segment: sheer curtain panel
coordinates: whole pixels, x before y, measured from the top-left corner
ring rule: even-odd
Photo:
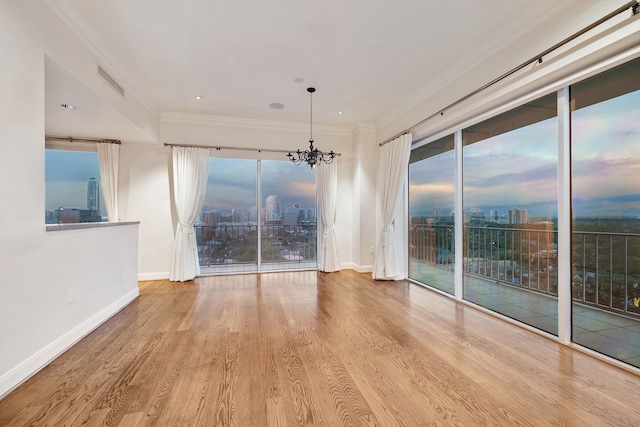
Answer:
[[[400,280],[405,278],[405,270],[398,260],[398,251],[394,223],[403,199],[402,194],[408,171],[408,164],[411,151],[412,134],[406,134],[382,146],[380,165],[378,173],[378,197],[380,201],[383,221],[383,227],[378,242],[373,272],[373,278],[377,280]]]
[[[101,142],[97,144],[98,159],[102,191],[109,222],[119,222],[118,203],[118,182],[119,160],[119,144]]]
[[[338,253],[337,240],[335,228],[337,189],[337,164],[334,162],[330,164],[320,164],[316,170],[316,181],[318,197],[320,218],[320,228],[319,232],[320,238],[320,250],[318,256],[318,267],[320,271],[327,272],[335,272],[341,270]]]
[[[176,229],[173,254],[170,272],[170,281],[186,281],[191,280],[200,274],[199,260],[194,225],[203,207],[209,168],[209,149],[173,146],[173,172],[174,200],[178,223]]]

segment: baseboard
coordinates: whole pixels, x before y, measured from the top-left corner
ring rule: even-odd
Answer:
[[[0,377],[0,400],[8,394],[42,369],[70,347],[76,343],[125,307],[139,296],[139,291],[137,287],[82,323],[72,329],[53,342],[34,354],[18,365]]]
[[[154,273],[139,273],[138,276],[138,281],[164,280],[168,280],[171,273],[167,272],[156,272]]]
[[[359,273],[368,273],[373,272],[373,266],[371,265],[361,266],[354,263],[342,263],[341,266],[344,269],[351,269],[356,271]]]

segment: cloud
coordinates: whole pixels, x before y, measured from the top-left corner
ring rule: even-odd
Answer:
[[[212,160],[210,168],[207,193],[203,210],[227,210],[240,208],[247,209],[253,206],[257,206],[257,161],[240,159],[216,159]],[[282,208],[298,203],[303,207],[315,208],[315,176],[313,171],[304,165],[296,166],[286,161],[261,161],[262,193],[262,202],[263,208],[267,195],[280,195]]]

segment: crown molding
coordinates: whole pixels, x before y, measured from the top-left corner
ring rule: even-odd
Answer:
[[[104,40],[86,20],[70,0],[43,0],[44,3],[80,41],[91,53],[94,57],[96,63],[100,66],[112,76],[117,79],[118,83],[124,84],[126,92],[132,95],[153,117],[160,117],[160,109],[152,100],[137,89],[137,85],[132,83],[135,79],[127,78],[120,70],[125,70],[124,62],[121,58],[119,53]]]
[[[368,122],[357,122],[352,128],[352,134],[356,134],[360,132],[373,132],[373,133],[377,132],[377,128],[375,124],[376,123]]]
[[[218,116],[209,115],[171,112],[163,112],[161,118],[161,123],[181,124],[238,128],[268,131],[305,132],[309,131],[308,125],[303,123],[283,122],[269,120],[242,118]],[[350,128],[341,126],[317,125],[315,123],[313,129],[315,133],[327,135],[351,136],[352,132]]]

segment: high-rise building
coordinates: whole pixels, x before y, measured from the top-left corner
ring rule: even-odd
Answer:
[[[248,221],[248,216],[244,209],[243,208],[239,208],[237,209],[233,209],[232,212],[232,222],[237,223],[243,223]]]
[[[93,177],[88,180],[87,186],[87,209],[93,211],[100,211],[100,193],[99,182]]]
[[[493,221],[497,221],[499,218],[499,214],[498,210],[490,210],[489,219]]]
[[[257,207],[255,206],[253,206],[248,209],[248,218],[249,222],[257,222],[258,220],[258,214]]]
[[[442,215],[442,210],[440,207],[436,207],[434,208],[433,209],[433,218],[434,220],[438,220],[441,219]]]
[[[221,216],[220,212],[216,210],[212,210],[212,211],[203,212],[202,217],[202,222],[209,226],[214,226],[221,222]]]
[[[306,216],[306,220],[312,221],[316,219],[316,210],[313,208],[307,208],[306,211],[307,211]]]
[[[469,214],[471,219],[484,219],[485,217],[485,212],[478,208],[471,208]]]
[[[290,226],[297,225],[299,221],[299,211],[296,209],[291,209],[286,211],[283,215],[283,225],[288,225]]]
[[[280,206],[280,196],[276,195],[269,195],[266,199],[266,208],[267,212],[266,219],[267,222],[277,222],[282,220],[282,214]]]
[[[508,224],[523,224],[527,223],[527,210],[525,209],[521,209],[516,208],[508,210],[507,218],[508,220]]]

